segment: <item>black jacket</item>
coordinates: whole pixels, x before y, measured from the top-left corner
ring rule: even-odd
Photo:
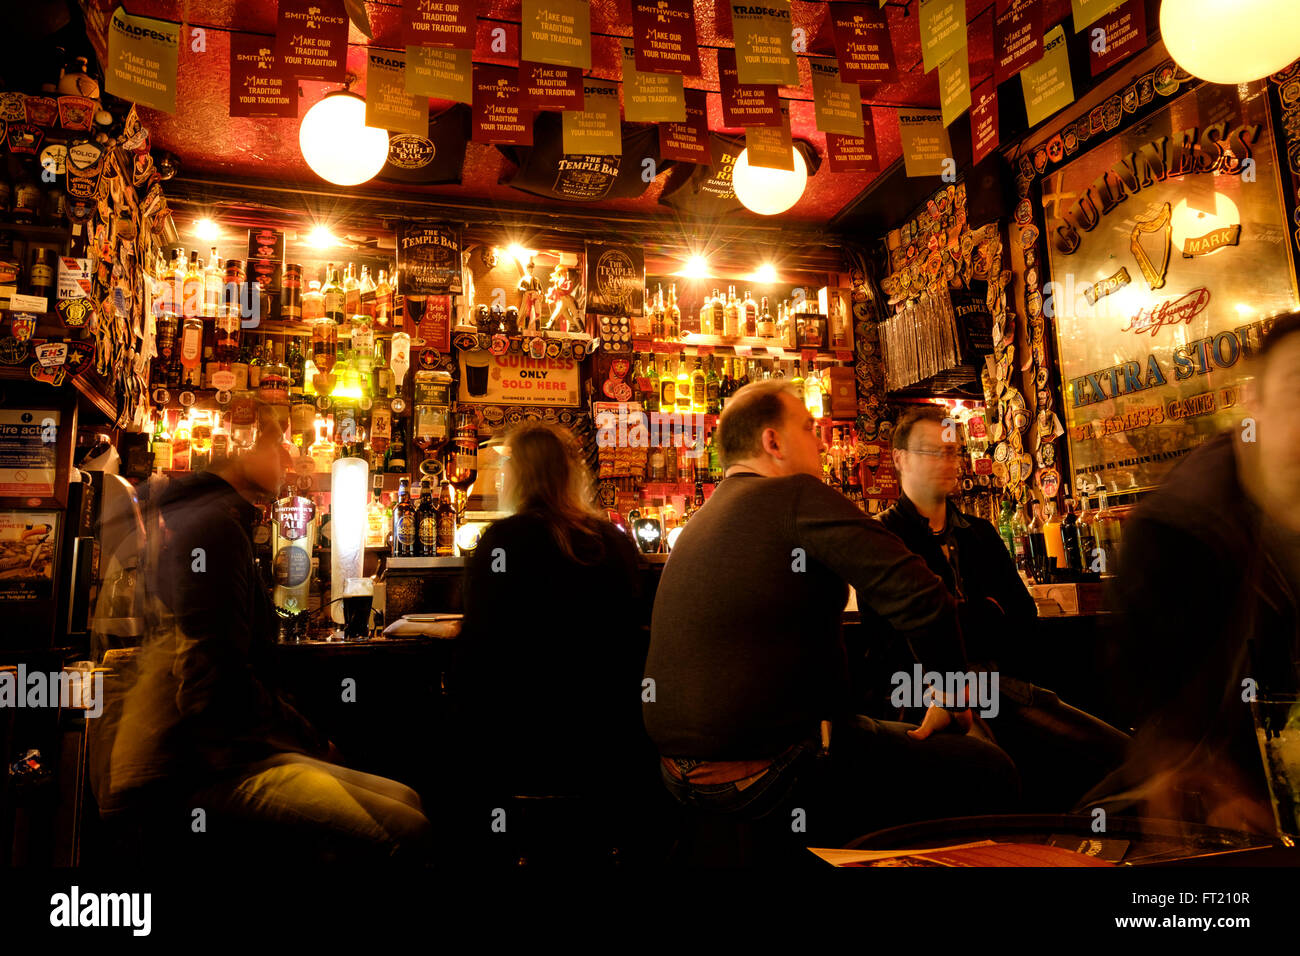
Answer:
[[[1037,616],[1037,608],[1015,568],[1015,564],[997,530],[988,521],[962,512],[949,500],[946,532],[938,536],[931,531],[928,520],[904,494],[898,502],[877,516],[877,520],[903,540],[909,549],[923,558],[930,570],[941,578],[952,595],[958,600],[958,613],[969,659],[978,662],[1003,661],[1012,642],[1021,641]],[[946,558],[941,545],[947,540],[953,559]]]
[[[542,516],[522,512],[490,525],[465,565],[463,630],[457,642],[457,689],[463,712],[464,742],[477,784],[490,789],[505,789],[510,793],[590,793],[625,776],[634,760],[653,766],[640,715],[640,682],[646,647],[637,553],[630,541],[607,522],[599,523],[599,540],[576,538],[575,548],[588,564],[565,557]]]
[[[1244,680],[1253,681],[1261,694],[1297,692],[1300,635],[1295,576],[1269,544],[1276,532],[1242,486],[1232,431],[1216,437],[1187,456],[1124,523],[1120,566],[1108,596],[1119,618],[1108,674],[1116,683],[1114,697],[1132,707],[1129,716],[1138,727],[1127,784],[1183,762],[1226,758],[1246,782],[1262,786],[1263,779]]]

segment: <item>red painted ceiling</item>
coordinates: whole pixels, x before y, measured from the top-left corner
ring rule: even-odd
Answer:
[[[297,145],[297,120],[231,118],[228,114],[229,31],[274,35],[277,3],[251,0],[188,0],[188,23],[208,28],[205,53],[194,53],[183,42],[179,66],[177,111],[173,116],[144,109],[156,146],[180,156],[182,174],[250,177],[316,185],[322,183],[304,163]],[[892,42],[902,78],[879,88],[863,101],[871,106],[882,170],[902,155],[894,107],[939,108],[936,73],[925,74],[921,61],[916,0],[899,0],[887,8]],[[495,147],[469,143],[461,185],[403,187],[429,196],[450,195],[506,205],[535,205],[546,202],[498,182],[513,168]],[[833,173],[823,164],[785,220],[809,223],[826,222],[863,192],[877,173]],[[621,80],[621,40],[632,37],[630,5],[626,0],[591,0],[592,77]],[[520,0],[481,0],[476,62],[517,65]],[[686,87],[708,89],[711,130],[740,133],[722,123],[716,49],[734,45],[715,28],[715,0],[695,0],[697,34],[701,46],[702,76],[685,80]],[[351,27],[348,68],[359,77],[358,91],[364,92],[365,44],[400,50],[401,2],[366,2],[374,35],[370,40]],[[991,76],[993,0],[967,0],[971,84],[973,88]],[[808,62],[800,60],[801,87],[780,90],[789,101],[793,132],[825,154],[825,135],[815,129]],[[806,29],[812,52],[833,53],[824,4],[792,0],[794,25]],[[658,200],[667,176],[665,172],[636,200],[613,200],[595,204],[566,204],[576,211],[600,209],[654,215],[672,215]],[[180,16],[176,0],[127,0],[129,13],[175,20]],[[333,87],[323,83],[301,81],[300,116]],[[508,23],[509,48],[505,54],[490,54],[490,29]],[[1046,0],[1045,24],[1052,25],[1070,14],[1069,0]],[[435,114],[450,105],[434,99],[430,106]]]

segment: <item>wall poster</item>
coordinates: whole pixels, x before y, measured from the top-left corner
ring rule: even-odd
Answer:
[[[1269,318],[1298,306],[1289,235],[1263,82],[1238,88],[1202,85],[1041,178],[1050,284],[1044,290],[1041,307],[1056,329],[1073,485],[1123,494],[1155,487],[1183,456],[1240,417],[1245,356],[1256,348]]]

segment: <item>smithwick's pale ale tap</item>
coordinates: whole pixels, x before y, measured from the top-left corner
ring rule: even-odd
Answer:
[[[315,505],[312,499],[298,494],[291,475],[283,487],[281,497],[273,504],[272,575],[274,584],[273,599],[279,621],[279,640],[283,643],[295,643],[307,639],[307,610],[310,585],[312,552],[315,544]]]

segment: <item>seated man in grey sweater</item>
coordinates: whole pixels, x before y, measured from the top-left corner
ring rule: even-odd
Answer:
[[[1006,811],[1019,791],[1014,766],[1001,750],[969,735],[967,700],[939,698],[918,727],[857,717],[847,708],[848,670],[840,623],[850,583],[861,605],[888,621],[909,643],[926,670],[955,675],[967,671],[953,600],[942,582],[898,538],[821,480],[821,438],[807,409],[785,382],[771,380],[749,385],[732,397],[720,421],[718,439],[726,478],[680,533],[657,590],[643,697],[643,720],[662,757],[662,777],[675,798],[687,805],[741,814],[748,819],[786,820],[809,841],[837,841],[907,820]]]

